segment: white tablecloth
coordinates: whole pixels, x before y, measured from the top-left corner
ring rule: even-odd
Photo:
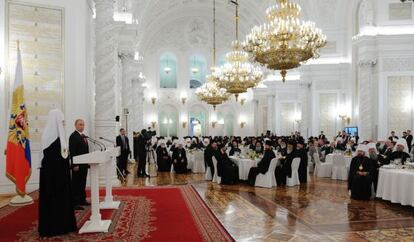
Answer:
[[[330,153],[332,154],[328,154],[325,159],[325,163],[329,163],[332,164],[333,162],[333,157],[336,155],[341,155],[343,154],[338,154]],[[345,163],[347,168],[348,166],[348,170],[349,168],[351,163],[352,157],[350,156],[344,156],[345,158]]]
[[[251,167],[256,167],[258,162],[254,160],[248,159],[239,158],[234,156],[231,156],[230,159],[236,163],[238,167],[239,173],[239,179],[242,180],[248,180],[248,175]]]
[[[391,201],[393,203],[399,203],[403,205],[410,205],[414,207],[414,171],[410,170],[396,169],[390,169],[380,168],[379,174],[377,191],[376,196],[385,200]]]

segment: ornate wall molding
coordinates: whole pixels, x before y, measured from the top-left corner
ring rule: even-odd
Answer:
[[[384,58],[382,61],[382,70],[385,72],[393,72],[410,71],[414,71],[414,56],[409,56],[411,57],[400,57]]]

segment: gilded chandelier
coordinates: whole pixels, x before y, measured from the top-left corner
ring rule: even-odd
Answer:
[[[256,87],[262,79],[263,75],[260,68],[256,66],[249,62],[249,57],[248,53],[244,51],[239,41],[238,42],[239,23],[238,4],[236,1],[236,40],[232,42],[232,51],[226,54],[225,58],[227,63],[222,66],[218,82],[219,87],[226,89],[227,92],[235,95],[237,101],[239,94],[243,93],[247,91],[247,89]]]
[[[216,67],[215,68],[216,52],[216,33],[215,28],[216,24],[215,13],[215,0],[213,0],[213,66],[211,69],[212,73],[206,76],[206,83],[201,86],[202,87],[197,88],[195,93],[200,100],[208,104],[212,105],[215,111],[217,105],[219,105],[228,100],[230,96],[225,89],[219,87],[217,84],[218,77],[219,77],[221,72],[220,68]]]
[[[268,22],[260,26],[255,26],[247,36],[243,44],[244,49],[252,55],[255,61],[273,70],[280,70],[281,75],[284,83],[286,78],[287,70],[299,67],[304,62],[312,58],[320,58],[319,50],[327,44],[326,37],[319,28],[317,28],[314,22],[308,21],[300,21],[301,9],[299,5],[288,0],[277,0],[278,4],[274,6],[269,7],[266,11]]]

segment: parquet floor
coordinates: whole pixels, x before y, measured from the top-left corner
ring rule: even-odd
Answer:
[[[334,241],[397,241],[414,241],[414,208],[391,203],[376,199],[368,202],[351,200],[348,196],[346,182],[312,178],[307,184],[295,187],[270,189],[250,187],[245,184],[231,185],[218,185],[204,180],[204,174],[191,174],[181,175],[169,173],[158,173],[158,177],[152,178],[138,178],[134,176],[134,165],[129,165],[131,173],[127,178],[126,186],[132,187],[151,186],[162,186],[186,184],[192,184],[224,226],[237,241],[313,241],[317,242]],[[11,196],[0,196],[0,207],[8,202]]]

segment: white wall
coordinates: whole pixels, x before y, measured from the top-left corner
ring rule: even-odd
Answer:
[[[65,18],[64,23],[64,40],[65,64],[64,87],[65,93],[64,108],[67,136],[72,132],[74,120],[78,118],[85,118],[88,132],[92,126],[92,119],[93,115],[90,104],[91,96],[93,95],[91,82],[93,81],[90,70],[92,70],[93,52],[89,51],[91,31],[91,18],[92,14],[91,7],[88,6],[89,1],[81,0],[25,0],[25,3],[54,7],[64,9]],[[0,125],[0,194],[5,193],[14,193],[14,186],[5,176],[5,158],[3,151],[6,143],[8,115],[6,104],[4,97],[9,95],[5,87],[4,72],[0,77],[0,121],[2,125]],[[0,67],[3,69],[8,56],[4,55],[6,46],[5,41],[6,21],[6,0],[0,0],[0,53],[4,53],[0,58]],[[32,152],[32,175],[28,183],[29,192],[37,187],[39,177],[38,171],[39,163],[39,154]]]

